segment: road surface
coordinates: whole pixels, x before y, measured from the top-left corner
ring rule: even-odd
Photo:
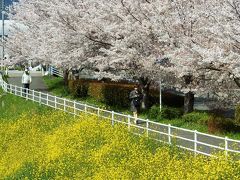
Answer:
[[[48,88],[47,87],[44,82],[42,78],[42,73],[38,71],[34,72],[33,70],[32,72],[30,72],[31,77],[32,75],[32,83],[30,85],[30,89],[35,89],[33,90],[40,91],[46,93]],[[9,71],[9,76],[8,80],[9,84],[17,85],[18,86],[22,87],[21,78],[21,77],[23,73],[23,71]]]

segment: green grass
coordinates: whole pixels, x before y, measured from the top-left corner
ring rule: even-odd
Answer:
[[[158,117],[158,118],[156,117],[152,118],[150,114],[151,113],[150,110],[149,110],[140,114],[140,117],[144,119],[149,119],[149,120],[165,124],[170,124],[173,126],[184,128],[192,130],[196,130],[200,132],[207,133],[208,133],[208,126],[207,128],[206,121],[208,120],[209,116],[207,113],[201,112],[194,112],[190,114],[194,114],[196,116],[195,119],[197,118],[197,120],[189,121],[191,122],[186,122],[183,117],[179,118],[170,119]],[[193,119],[195,118],[194,117],[192,118]]]
[[[67,88],[65,88],[63,80],[61,77],[45,76],[44,75],[43,79],[48,88],[49,92],[52,92],[54,95],[62,97],[71,97],[69,92]]]
[[[195,130],[200,131],[198,132],[203,132],[207,133],[208,131],[208,129],[206,125],[198,123],[199,122],[185,122],[181,119],[174,119],[170,120],[168,119],[164,119],[158,122],[161,122],[159,123],[168,124],[172,124],[170,125],[175,126],[188,129]]]
[[[165,118],[160,118],[162,117],[158,115],[158,117],[156,118],[149,118],[149,116],[153,115],[150,109],[149,112],[145,114],[145,118],[148,118],[151,120],[152,120],[165,124],[170,124],[173,126],[179,127],[192,130],[196,130],[200,132],[207,133],[209,133],[209,132],[208,129],[208,122],[210,118],[211,120],[211,114],[205,112],[197,111],[191,112],[193,113],[186,114],[178,118],[169,119]],[[237,139],[239,140],[240,138],[240,132],[233,131],[231,132],[224,130],[226,131],[214,132],[216,133],[211,133],[209,134],[212,134],[224,137],[226,136],[230,138]],[[151,107],[154,109],[158,111],[159,111],[159,108],[157,107]],[[157,112],[155,111],[154,111],[155,113]],[[229,121],[231,120],[229,119],[228,119]]]
[[[197,130],[201,132],[208,132],[207,123],[208,120],[210,116],[208,113],[202,112],[193,112],[182,116],[178,118],[171,119],[163,118],[159,118],[158,121],[159,122],[166,124],[171,124],[171,125],[183,128],[185,128],[193,130]]]
[[[14,120],[18,118],[23,112],[28,112],[30,117],[33,114],[42,114],[46,112],[46,111],[50,111],[53,109],[50,109],[50,108],[31,101],[28,101],[22,98],[10,94],[4,93],[1,89],[0,91],[0,114],[0,120],[4,121],[9,120]]]

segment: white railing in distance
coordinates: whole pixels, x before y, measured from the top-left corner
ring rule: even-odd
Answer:
[[[49,69],[49,74],[51,75],[55,75],[61,77],[63,77],[63,72],[52,66],[50,66]]]

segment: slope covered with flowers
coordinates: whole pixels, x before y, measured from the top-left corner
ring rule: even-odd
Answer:
[[[114,128],[108,122],[92,117],[83,116],[75,119],[71,116],[58,112],[52,112],[40,115],[36,114],[31,116],[24,114],[14,121],[8,121],[1,119],[0,124],[0,177],[8,179],[21,179],[25,178],[34,179],[117,179],[150,179],[154,178],[167,179],[205,179],[209,178],[224,179],[240,179],[240,162],[227,161],[224,159],[210,159],[200,156],[195,157],[185,152],[183,153],[175,148],[173,148],[151,142],[143,138],[139,138],[129,133],[125,127],[116,124]]]

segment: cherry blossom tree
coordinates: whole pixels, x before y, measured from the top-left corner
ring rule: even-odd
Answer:
[[[239,103],[240,97],[235,93],[233,93],[232,89],[239,88],[239,67],[240,67],[238,42],[239,20],[239,1],[231,0],[223,0],[221,1],[188,1],[187,3],[184,1],[174,1],[173,7],[177,7],[176,11],[179,16],[173,18],[178,22],[179,28],[168,26],[175,36],[177,35],[177,43],[179,47],[179,52],[175,49],[171,59],[176,60],[179,62],[172,63],[177,67],[175,71],[180,70],[179,74],[191,81],[190,86],[192,92],[214,92],[217,96],[218,99],[225,100],[232,104]],[[189,76],[184,73],[183,68],[191,76]],[[222,103],[228,106],[230,104]]]
[[[107,45],[91,36],[92,32],[89,28],[89,22],[85,21],[91,17],[84,17],[91,15],[86,7],[91,9],[89,6],[89,2],[87,3],[75,1],[58,1],[58,0],[49,2],[47,1],[31,1],[23,0],[11,8],[13,16],[10,16],[13,20],[26,26],[27,28],[23,30],[19,30],[19,28],[13,28],[12,36],[9,38],[7,43],[10,50],[15,55],[17,62],[21,59],[26,59],[26,57],[30,58],[34,60],[52,64],[65,69],[69,69],[69,68],[80,64],[83,65],[88,62],[90,57],[94,56],[99,48],[99,44]],[[19,48],[21,49],[17,52],[15,51]]]
[[[179,12],[181,7],[183,12],[188,6],[179,6],[179,3],[175,3],[176,8],[168,1],[142,1],[138,2],[134,1],[94,1],[83,2],[73,1],[61,1],[55,0],[50,3],[46,2],[30,1],[21,1],[23,5],[15,7],[15,19],[27,25],[29,31],[25,31],[25,39],[27,47],[21,46],[27,52],[19,51],[34,60],[41,59],[46,62],[50,62],[55,65],[72,67],[78,65],[82,66],[86,65],[90,68],[94,68],[98,70],[99,77],[109,77],[115,80],[125,78],[130,78],[139,77],[145,100],[146,98],[153,72],[157,72],[156,76],[162,76],[168,72],[164,72],[162,67],[160,72],[155,69],[158,68],[154,63],[155,59],[167,53],[170,48],[175,53],[176,43],[182,42],[177,40],[191,36],[185,33],[187,27],[178,22],[174,23],[179,18],[184,18],[173,11]],[[33,47],[38,47],[37,53],[31,49]],[[173,71],[181,68],[175,68]],[[174,55],[172,59],[177,57]]]
[[[203,58],[200,65],[201,65],[203,71],[207,71],[215,81],[215,83],[213,82],[211,87],[215,91],[220,93],[220,96],[223,95],[225,96],[234,103],[239,103],[239,94],[237,98],[236,95],[232,89],[240,88],[240,49],[240,2],[236,0],[222,0],[218,1],[211,1],[208,7],[209,17],[207,22],[208,32],[208,38],[211,46],[206,46],[202,49],[197,50],[202,54]]]
[[[9,17],[17,23],[12,29],[12,34],[7,41],[7,45],[16,62],[30,59],[64,68],[67,76],[69,68],[76,67],[80,69],[93,69],[99,78],[107,77],[113,80],[137,78],[141,85],[146,105],[150,82],[159,80],[159,77],[167,79],[167,85],[176,87],[186,93],[185,104],[185,111],[189,112],[193,110],[194,93],[213,92],[222,93],[225,99],[229,99],[226,89],[239,87],[239,17],[239,2],[235,0],[189,0],[141,0],[137,1],[131,0],[81,0],[54,0],[50,1],[44,0],[21,0],[16,4],[12,6]],[[231,102],[238,102],[238,98],[232,98]],[[19,28],[20,23],[25,28]]]
[[[121,66],[126,65],[127,67],[132,67],[131,69],[139,78],[143,73],[144,76],[149,75],[149,79],[163,77],[171,72],[173,76],[180,79],[184,77],[183,81],[178,80],[178,85],[181,89],[185,88],[188,93],[186,97],[188,106],[186,112],[191,111],[193,106],[193,88],[197,89],[198,73],[195,68],[199,58],[197,53],[193,51],[191,46],[194,44],[194,40],[193,31],[199,27],[199,25],[195,27],[192,26],[201,15],[201,11],[193,12],[193,6],[197,7],[202,4],[185,1],[160,1],[143,1],[139,2],[131,1],[121,1],[119,5],[123,11],[111,12],[118,14],[119,20],[116,24],[116,31],[111,31],[121,37],[121,38],[111,44],[114,44],[110,49],[104,50],[111,59],[103,59],[115,64],[110,64],[117,70],[121,69]],[[155,60],[165,56],[171,58],[172,66],[168,68],[161,68],[155,64]],[[194,72],[197,78],[192,79]],[[109,67],[109,63],[102,63]]]

